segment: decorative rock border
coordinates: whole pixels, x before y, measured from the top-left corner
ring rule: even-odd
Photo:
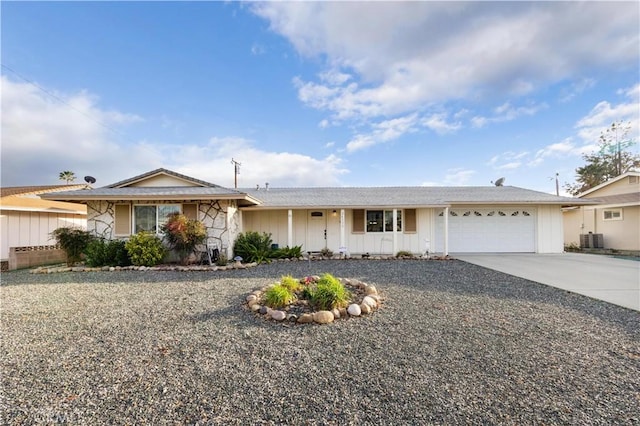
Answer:
[[[247,308],[251,311],[267,320],[273,320],[279,322],[287,322],[299,324],[315,323],[320,324],[332,323],[336,320],[362,316],[371,313],[380,307],[383,300],[377,291],[376,287],[355,279],[343,278],[336,278],[344,285],[360,290],[364,295],[360,303],[352,303],[346,308],[334,309],[330,311],[323,310],[305,313],[298,315],[288,312],[288,310],[292,305],[280,310],[271,308],[262,304],[264,293],[271,287],[278,283],[274,283],[256,290],[246,296],[245,301]],[[313,282],[316,282],[321,278],[318,276],[307,277]]]
[[[72,267],[64,266],[43,266],[30,270],[29,273],[36,274],[46,274],[66,272],[95,272],[100,271],[104,272],[123,271],[181,271],[185,272],[194,271],[220,271],[251,268],[260,265],[256,262],[248,263],[243,263],[236,261],[225,266],[209,265],[163,265],[151,267],[140,266],[112,267],[107,266],[99,267],[77,266]],[[454,260],[449,256],[406,256],[400,257],[380,255],[372,255],[364,254],[359,257],[353,256],[341,257],[337,255],[330,257],[314,256],[286,259],[272,259],[271,262],[287,262],[310,261],[337,260],[351,261],[366,260]]]
[[[94,267],[78,266],[70,267],[66,266],[48,267],[39,267],[28,272],[34,274],[46,274],[66,272],[96,272],[100,271],[104,272],[125,271],[180,271],[184,272],[197,271],[221,271],[239,269],[248,269],[259,265],[255,262],[249,263],[234,262],[224,266],[210,265],[193,265],[189,266],[167,265],[163,265],[151,267],[140,266],[112,267],[107,266],[101,267]]]

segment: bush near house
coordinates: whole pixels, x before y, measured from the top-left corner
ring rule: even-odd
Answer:
[[[302,256],[302,246],[287,247],[279,248],[271,250],[268,256],[272,259],[287,259],[298,258]]]
[[[67,227],[64,227],[53,230],[50,235],[55,239],[57,243],[67,255],[67,265],[71,266],[81,261],[81,255],[93,238],[93,236],[88,232],[79,228]]]
[[[190,255],[195,251],[196,246],[205,242],[207,235],[205,227],[203,223],[197,220],[193,220],[188,218],[182,214],[177,213],[169,216],[168,221],[161,226],[161,230],[164,234],[164,238],[172,249],[176,251],[182,264],[186,264]]]
[[[89,243],[84,252],[85,256],[85,261],[90,267],[111,266],[127,266],[131,265],[131,260],[125,246],[125,242],[121,240],[107,240],[100,238],[95,238]]]
[[[166,249],[163,245],[161,239],[152,233],[143,231],[132,236],[125,244],[126,249],[133,265],[140,266],[153,266],[162,262],[166,254]]]
[[[272,243],[271,234],[263,233],[261,234],[254,231],[250,231],[239,234],[234,245],[234,256],[240,256],[246,262],[254,262],[261,263],[269,261],[269,255],[272,250]]]

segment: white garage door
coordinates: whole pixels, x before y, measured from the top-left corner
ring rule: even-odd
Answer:
[[[508,208],[481,209],[467,208],[454,208],[449,210],[449,252],[535,252],[535,208]],[[436,218],[435,252],[442,252],[444,247],[444,220],[442,211]]]

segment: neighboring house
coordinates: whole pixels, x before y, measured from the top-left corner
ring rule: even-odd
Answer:
[[[87,188],[86,184],[80,185],[64,185],[8,187],[0,188],[0,229],[2,270],[9,270],[49,263],[61,262],[65,260],[64,253],[57,248],[55,240],[51,238],[50,233],[54,230],[61,227],[75,227],[86,228],[86,206],[71,203],[43,200],[39,196],[43,194]]]
[[[49,199],[85,203],[88,208],[88,229],[95,234],[107,238],[124,238],[141,230],[156,232],[170,213],[179,212],[204,222],[210,243],[215,243],[226,255],[231,256],[234,241],[241,231],[270,232],[274,243],[280,246],[302,246],[304,251],[318,251],[326,247],[336,253],[343,251],[353,254],[394,254],[403,249],[419,255],[427,251],[447,254],[451,252],[521,252],[556,253],[563,252],[562,207],[597,203],[591,200],[578,200],[509,186],[499,187],[395,187],[341,188],[275,188],[229,189],[164,169],[158,169],[102,188],[71,191],[44,196]]]
[[[603,248],[635,251],[640,250],[640,172],[628,172],[577,195],[579,199],[599,201],[599,205],[586,205],[563,208],[564,232],[564,242],[568,245],[578,245],[584,248]]]

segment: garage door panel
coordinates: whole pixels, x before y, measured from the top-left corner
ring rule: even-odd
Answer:
[[[504,208],[500,209],[450,209],[449,224],[449,252],[535,252],[535,213],[534,209],[512,208]],[[442,213],[436,217],[436,237],[435,250],[442,252],[444,243],[444,218]]]

